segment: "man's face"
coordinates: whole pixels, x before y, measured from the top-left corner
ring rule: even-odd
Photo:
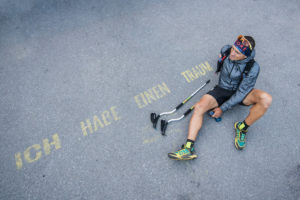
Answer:
[[[232,46],[230,54],[229,59],[233,61],[242,60],[246,58],[248,58],[243,54],[233,45]]]

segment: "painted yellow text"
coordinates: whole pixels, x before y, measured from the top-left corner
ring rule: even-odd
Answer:
[[[100,118],[96,115],[94,115],[92,120],[90,119],[86,119],[84,123],[84,121],[80,122],[81,127],[83,135],[86,136],[88,135],[88,132],[92,134],[92,133],[96,132],[99,128],[103,128],[106,126],[108,126],[114,122],[119,120],[122,118],[118,115],[115,105],[108,110],[105,110],[105,111],[101,113],[101,117]]]
[[[24,159],[27,163],[31,163],[35,162],[41,158],[43,154],[41,149],[42,149],[41,145],[39,144],[34,144],[26,149],[23,154],[24,155]],[[54,134],[52,137],[52,142],[49,142],[49,139],[47,138],[44,139],[42,143],[44,154],[46,156],[50,154],[51,152],[51,147],[53,147],[57,150],[61,148],[61,142],[60,142],[58,134]],[[22,154],[23,153],[19,152],[15,154],[15,157],[17,169],[21,169],[23,165]]]
[[[209,64],[208,62],[203,63],[196,66],[181,73],[181,74],[185,79],[188,83],[189,83],[194,80],[198,79],[200,76],[204,76],[208,71],[213,71],[213,69]]]
[[[162,84],[159,84],[135,96],[134,99],[139,108],[141,108],[145,107],[155,101],[164,97],[171,92],[167,85],[163,82]]]

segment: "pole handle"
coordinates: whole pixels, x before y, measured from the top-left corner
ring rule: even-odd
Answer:
[[[187,110],[184,114],[184,117],[188,115],[194,108],[194,106],[191,107],[191,108]]]
[[[176,111],[177,110],[183,106],[184,104],[185,103],[181,103],[176,107]]]

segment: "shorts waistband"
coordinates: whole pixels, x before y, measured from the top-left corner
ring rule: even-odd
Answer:
[[[231,90],[225,89],[221,87],[218,85],[214,86],[217,87],[228,92],[235,92],[237,90]]]

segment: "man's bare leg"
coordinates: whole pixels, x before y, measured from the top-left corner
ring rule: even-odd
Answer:
[[[244,121],[242,122],[237,122],[234,124],[235,130],[235,138],[234,142],[236,149],[241,150],[245,148],[246,142],[246,133],[248,129],[248,127],[252,125],[260,118],[261,118],[270,106],[272,102],[272,96],[262,90],[254,89],[247,96],[243,101],[243,104],[248,105],[253,105],[250,109],[250,111],[248,115]]]
[[[245,121],[248,126],[250,126],[256,122],[259,118],[261,118],[270,106],[272,102],[272,96],[269,94],[261,90],[255,89],[251,91],[244,100],[243,103],[246,105],[253,105],[250,109],[249,115],[246,117]]]
[[[203,116],[207,111],[218,106],[218,104],[214,97],[210,95],[206,94],[195,105],[194,111],[190,121],[189,128],[188,139],[185,148],[181,148],[181,149],[175,152],[171,153],[168,154],[168,157],[175,160],[191,160],[197,158],[197,156],[194,152],[193,147],[194,142],[196,139],[199,131],[202,126]]]
[[[201,98],[199,102],[196,103],[194,111],[192,116],[190,120],[189,127],[188,137],[187,139],[195,141],[197,137],[198,133],[202,126],[203,120],[203,116],[207,111],[216,107],[218,107],[218,104],[214,97],[213,97],[210,95],[206,94]]]

